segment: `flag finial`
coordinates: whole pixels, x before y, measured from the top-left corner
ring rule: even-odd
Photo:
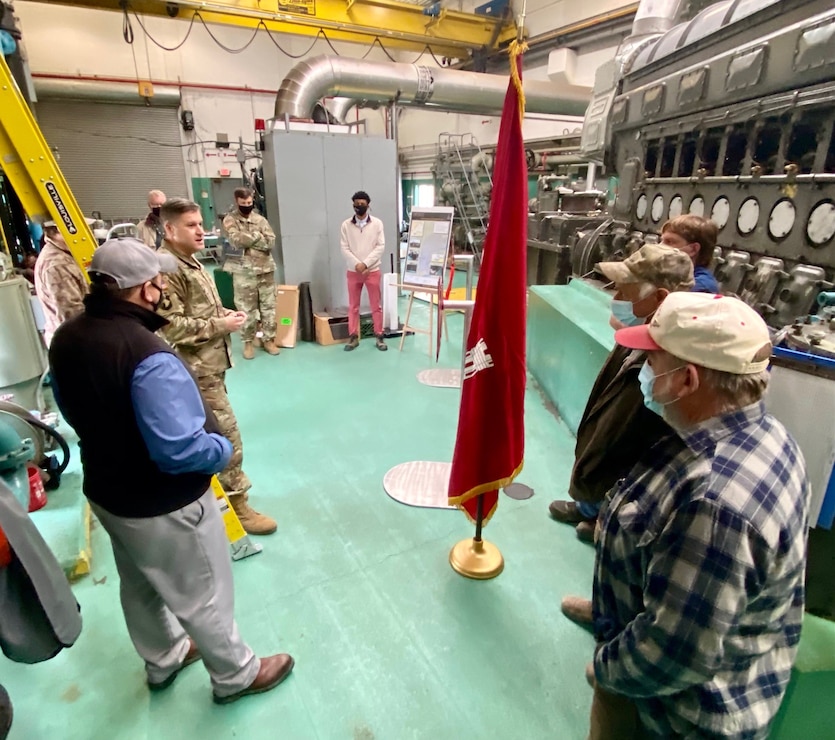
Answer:
[[[510,69],[512,80],[517,93],[520,120],[524,118],[525,104],[525,96],[518,60],[529,48],[527,43],[523,41],[513,40],[509,47]]]

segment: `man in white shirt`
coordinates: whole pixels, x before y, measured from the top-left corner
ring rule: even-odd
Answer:
[[[358,191],[352,197],[355,216],[344,221],[341,227],[340,247],[347,265],[347,280],[349,300],[349,341],[344,351],[353,351],[359,345],[359,312],[362,287],[366,287],[371,308],[377,349],[381,351],[388,350],[383,338],[383,321],[381,303],[380,270],[381,258],[385,248],[383,224],[381,220],[368,214],[370,198],[366,192]]]

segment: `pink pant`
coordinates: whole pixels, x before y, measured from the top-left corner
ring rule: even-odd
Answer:
[[[363,285],[366,286],[372,313],[374,333],[378,335],[383,332],[383,321],[381,303],[381,270],[377,270],[360,273],[355,270],[347,271],[347,278],[349,301],[349,334],[354,335],[359,335],[359,313],[361,296]]]

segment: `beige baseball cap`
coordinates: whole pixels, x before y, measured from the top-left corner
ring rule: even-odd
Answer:
[[[628,348],[647,351],[663,350],[680,359],[704,367],[740,375],[757,373],[767,369],[770,360],[754,361],[763,348],[771,343],[767,324],[754,310],[739,299],[703,293],[675,292],[667,296],[648,324],[621,329],[614,334],[618,344]]]
[[[685,253],[672,247],[659,244],[646,244],[623,261],[605,262],[598,263],[596,269],[613,282],[622,284],[646,282],[669,291],[689,290],[694,284],[692,260]]]

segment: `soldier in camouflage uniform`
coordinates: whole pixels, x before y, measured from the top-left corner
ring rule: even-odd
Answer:
[[[239,311],[229,311],[223,307],[212,278],[194,256],[203,246],[202,216],[198,205],[182,198],[174,198],[167,201],[161,209],[166,236],[161,250],[170,252],[179,261],[179,272],[168,275],[168,290],[158,312],[170,322],[162,331],[166,339],[192,368],[203,396],[216,415],[222,433],[233,444],[234,452],[227,468],[218,476],[243,527],[249,534],[270,534],[276,530],[276,521],[253,510],[247,503],[250,481],[242,469],[242,441],[237,421],[228,398],[225,383],[225,372],[232,366],[230,334],[239,330],[246,320],[246,315]]]
[[[243,357],[248,360],[254,357],[253,343],[255,339],[256,324],[259,318],[263,335],[263,349],[271,355],[277,355],[280,351],[275,342],[276,323],[275,310],[275,286],[274,277],[275,265],[271,252],[276,237],[266,218],[253,211],[253,192],[248,188],[237,188],[234,194],[237,207],[224,218],[223,226],[231,246],[242,251],[241,261],[228,266],[233,278],[234,297],[236,308],[246,313],[248,317],[241,330],[243,345]]]
[[[44,309],[45,323],[44,339],[48,348],[54,333],[63,322],[83,312],[83,300],[88,291],[88,284],[82,269],[75,260],[54,221],[44,223],[45,244],[35,264],[34,275],[36,293]]]

